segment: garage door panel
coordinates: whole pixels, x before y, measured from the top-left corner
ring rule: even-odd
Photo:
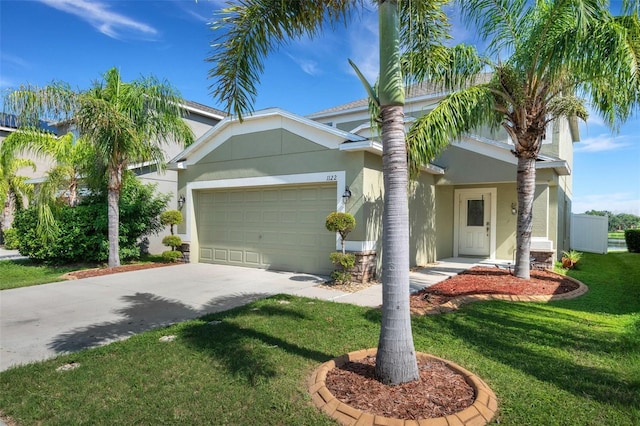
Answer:
[[[215,248],[213,251],[214,255],[214,260],[216,261],[223,262],[227,262],[228,260],[228,250],[224,249]]]
[[[245,251],[245,263],[249,266],[261,267],[260,258],[260,254],[259,252],[251,251]]]
[[[204,262],[209,262],[213,261],[213,250],[210,248],[201,248],[200,251],[200,260]]]
[[[262,214],[263,221],[266,223],[275,224],[279,222],[280,218],[280,216],[279,212],[275,211],[263,211]]]
[[[262,216],[261,212],[257,211],[237,211],[236,214],[238,221],[245,221],[248,225],[253,224],[262,224]]]
[[[200,261],[287,270],[328,274],[333,268],[328,258],[329,253],[335,249],[335,236],[324,228],[324,220],[329,213],[335,210],[336,196],[336,186],[332,185],[258,188],[206,191],[196,193],[196,226],[201,248]]]
[[[267,189],[261,192],[262,197],[261,201],[264,202],[275,202],[279,201],[279,191],[274,189]]]
[[[239,263],[243,263],[244,259],[244,252],[240,250],[229,250],[229,261],[232,262]]]

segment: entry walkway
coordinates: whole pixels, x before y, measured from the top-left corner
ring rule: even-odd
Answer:
[[[0,372],[15,365],[51,358],[59,354],[102,345],[126,338],[136,333],[236,307],[264,297],[281,293],[374,307],[382,303],[381,285],[375,285],[355,293],[345,293],[315,286],[325,281],[327,277],[211,264],[185,264],[8,290],[0,291]],[[447,259],[429,267],[411,272],[411,290],[415,291],[434,284],[473,266],[478,261],[471,259]]]

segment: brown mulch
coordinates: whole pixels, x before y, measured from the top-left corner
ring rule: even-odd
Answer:
[[[161,267],[176,265],[181,263],[141,263],[137,264],[131,264],[110,268],[109,267],[80,270],[65,274],[66,279],[79,279],[113,274],[116,273],[133,271]]]
[[[436,306],[441,305],[459,296],[474,295],[520,295],[524,296],[543,295],[556,295],[570,292],[579,288],[578,284],[567,277],[545,270],[535,270],[531,271],[529,280],[520,279],[511,274],[508,270],[488,267],[474,267],[448,279],[411,295],[410,302],[412,313],[420,313]]]
[[[474,403],[475,394],[473,390],[460,374],[453,371],[443,363],[435,360],[419,360],[420,380],[396,386],[386,386],[376,380],[374,374],[375,356],[358,362],[350,362],[339,368],[334,368],[327,373],[326,387],[337,399],[352,407],[368,413],[394,418],[411,420],[441,417],[460,411]],[[549,271],[531,271],[531,280],[524,280],[514,277],[508,270],[485,267],[474,267],[458,275],[411,295],[411,312],[419,314],[459,296],[479,294],[534,295],[550,295],[566,293],[578,289],[578,284],[567,278]]]
[[[413,420],[446,416],[461,411],[474,403],[475,396],[473,388],[465,381],[463,376],[452,370],[442,361],[418,359],[420,380],[394,386],[387,386],[375,379],[375,357],[370,356],[365,359],[347,363],[341,367],[330,370],[327,374],[325,385],[335,398],[352,407],[369,413],[386,417]]]

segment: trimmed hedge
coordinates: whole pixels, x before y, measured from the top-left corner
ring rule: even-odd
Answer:
[[[627,248],[629,252],[640,253],[640,229],[629,229],[624,232]]]

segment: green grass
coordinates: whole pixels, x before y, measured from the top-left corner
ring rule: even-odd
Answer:
[[[274,296],[243,307],[135,336],[129,340],[0,373],[0,409],[23,425],[42,424],[207,424],[316,425],[335,424],[311,405],[305,384],[310,372],[322,362],[349,351],[376,346],[381,315],[378,310],[288,296]],[[495,302],[470,304],[451,314],[413,318],[413,331],[417,349],[454,361],[482,377],[499,397],[500,425],[640,425],[640,254],[613,253],[606,255],[585,254],[577,269],[567,273],[586,283],[591,290],[579,299],[545,304]],[[71,360],[81,364],[77,370],[56,373],[55,368]],[[176,335],[174,342],[158,342],[161,335]]]
[[[23,259],[17,260],[4,260],[0,261],[0,290],[10,289],[60,281],[64,280],[61,275],[80,268],[77,266],[49,266],[35,263],[29,260]]]
[[[624,232],[625,231],[621,231],[617,232],[609,232],[608,234],[608,238],[611,239],[625,239]]]
[[[18,259],[16,260],[0,260],[0,290],[12,289],[61,281],[66,280],[61,276],[67,273],[83,269],[98,267],[98,265],[72,265],[54,266],[37,263],[27,259]],[[164,262],[161,255],[146,255],[140,261],[144,263],[155,262]]]

